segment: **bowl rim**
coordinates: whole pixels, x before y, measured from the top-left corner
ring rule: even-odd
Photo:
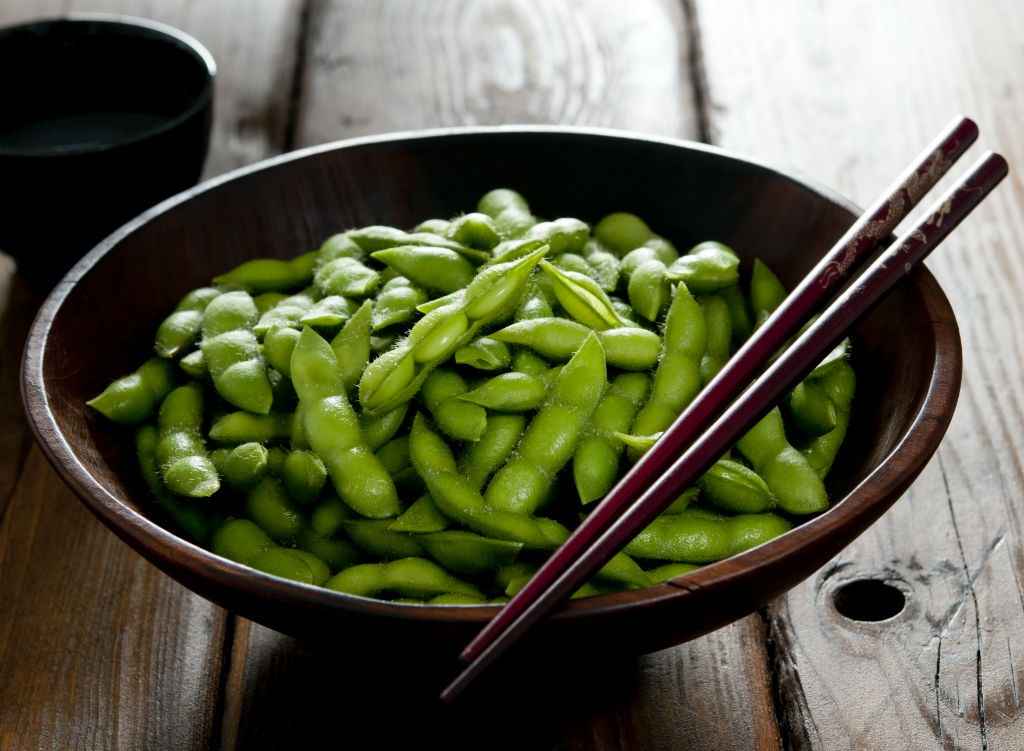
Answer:
[[[191,119],[212,103],[217,71],[216,62],[209,50],[194,36],[169,24],[141,17],[111,12],[81,11],[34,19],[0,28],[0,38],[37,29],[56,27],[79,28],[95,27],[107,29],[117,34],[128,34],[141,31],[152,39],[173,45],[187,54],[204,69],[203,83],[191,98],[187,106],[156,124],[119,139],[99,144],[80,144],[24,150],[6,147],[0,142],[0,156],[5,158],[34,159],[40,160],[87,154],[101,153],[135,144],[172,130]]]
[[[159,525],[109,493],[79,462],[52,415],[43,381],[43,364],[50,324],[76,283],[120,241],[148,221],[199,194],[245,176],[332,151],[393,142],[495,134],[543,134],[623,139],[688,149],[738,161],[797,184],[857,216],[861,211],[848,199],[814,181],[720,147],[688,140],[607,128],[567,126],[502,125],[454,127],[396,131],[332,141],[286,152],[211,178],[150,208],[112,233],[81,258],[49,292],[31,325],[22,360],[21,394],[31,428],[45,456],[64,481],[96,516],[126,542],[145,538],[145,550],[135,550],[162,569],[183,567],[186,561],[202,567],[198,577],[214,586],[228,586],[249,594],[294,602],[308,608],[385,616],[392,620],[482,623],[491,618],[501,605],[441,605],[397,603],[346,594],[273,576],[223,558]],[[698,592],[713,582],[740,586],[752,569],[775,565],[795,552],[810,554],[818,536],[834,531],[847,545],[891,506],[921,472],[938,445],[952,417],[962,377],[962,353],[958,327],[948,299],[928,269],[921,265],[906,282],[921,286],[936,335],[935,360],[925,398],[899,443],[843,497],[834,499],[828,510],[801,523],[781,537],[685,575],[646,588],[572,600],[551,617],[557,623],[611,613],[636,605]],[[843,539],[843,524],[854,517],[867,522]],[[899,452],[910,472],[893,473],[891,459]]]

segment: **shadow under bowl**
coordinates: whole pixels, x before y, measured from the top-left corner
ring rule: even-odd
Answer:
[[[358,139],[294,152],[205,183],[158,206],[106,239],[71,270],[45,301],[28,339],[23,372],[23,396],[36,438],[63,479],[104,523],[157,567],[202,596],[245,617],[303,640],[343,640],[398,665],[420,665],[426,653],[439,661],[450,660],[496,611],[496,606],[404,605],[353,597],[268,576],[216,556],[174,534],[151,504],[136,471],[130,434],[98,418],[84,403],[115,377],[134,369],[151,351],[152,332],[183,294],[249,257],[289,257],[316,247],[330,234],[370,223],[410,227],[429,217],[447,218],[472,209],[484,192],[499,186],[517,189],[543,217],[574,216],[592,222],[613,211],[633,211],[681,248],[712,238],[732,246],[747,264],[759,256],[792,288],[849,226],[857,213],[851,203],[808,182],[726,152],[699,144],[590,129],[508,127],[433,131]],[[811,575],[878,519],[900,496],[935,452],[953,413],[961,378],[960,340],[953,312],[933,276],[921,267],[855,327],[853,353],[859,381],[849,434],[827,484],[834,502],[829,510],[762,546],[658,586],[574,601],[537,628],[522,651],[533,656],[640,655],[689,640],[749,614]]]
[[[107,14],[73,14],[0,29],[0,68],[6,72],[0,83],[0,210],[0,249],[16,258],[21,275],[38,284],[52,284],[82,255],[120,225],[162,200],[197,183],[205,161],[212,118],[215,63],[207,50],[195,39],[171,27],[141,19]]]

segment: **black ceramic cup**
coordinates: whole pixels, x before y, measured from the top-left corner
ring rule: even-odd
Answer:
[[[88,250],[126,221],[168,197],[197,183],[207,154],[212,119],[215,66],[212,56],[198,41],[176,29],[142,19],[110,15],[78,14],[0,28],[0,169],[0,250],[15,258],[19,274],[35,286],[50,287]]]

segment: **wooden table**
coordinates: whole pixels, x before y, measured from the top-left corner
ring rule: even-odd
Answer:
[[[965,381],[954,421],[939,452],[903,499],[865,535],[794,591],[759,613],[698,640],[643,658],[616,689],[531,705],[528,712],[438,716],[417,705],[362,691],[358,682],[327,668],[302,644],[239,618],[190,593],[135,555],[85,511],[43,458],[27,429],[18,393],[19,359],[28,325],[40,301],[0,257],[0,749],[518,748],[527,749],[1024,749],[1024,567],[1022,491],[1024,487],[1024,328],[1020,324],[1024,284],[1024,184],[1012,167],[1024,163],[1024,6],[1015,0],[850,0],[840,3],[740,0],[111,0],[2,0],[0,24],[75,10],[115,11],[161,20],[188,31],[207,44],[218,63],[216,119],[206,174],[212,176],[295,147],[370,133],[438,126],[504,123],[561,123],[601,126],[708,141],[803,175],[866,205],[956,113],[974,117],[983,132],[972,156],[989,147],[1008,157],[1012,174],[929,263],[957,312],[964,344]],[[863,580],[905,595],[905,606],[895,614],[868,600],[855,601],[854,619],[838,614],[833,597],[846,583]]]

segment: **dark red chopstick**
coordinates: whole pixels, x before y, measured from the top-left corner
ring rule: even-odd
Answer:
[[[766,365],[777,352],[820,308],[824,299],[835,291],[851,271],[861,264],[896,227],[977,138],[978,129],[974,121],[961,117],[953,120],[888,189],[847,231],[773,314],[726,364],[715,379],[705,387],[656,444],[649,449],[575,530],[572,538],[555,551],[524,587],[481,631],[461,653],[460,659],[470,661],[512,621],[548,583],[550,576],[566,566],[616,519],[623,508],[634,500],[650,477],[660,476],[677,456],[677,446],[687,444],[703,432],[711,422]]]
[[[512,618],[503,619],[501,631],[491,631],[488,641],[476,640],[472,661],[441,694],[442,699],[449,702],[532,625],[563,601],[674,500],[680,491],[695,480],[751,426],[818,363],[822,357],[844,337],[850,327],[948,235],[1008,172],[1006,161],[991,152],[977,163],[966,178],[944,195],[924,220],[889,248],[855,284],[842,294],[715,422],[712,428],[687,443],[673,443],[669,448],[672,458],[666,471],[646,476],[653,482],[599,533],[580,545],[575,533],[558,551],[566,551],[558,568],[545,564],[531,580],[536,580],[546,571],[541,584],[532,588],[528,599],[522,598],[525,587],[508,605],[519,599],[521,604]],[[665,436],[655,446],[666,443]]]

